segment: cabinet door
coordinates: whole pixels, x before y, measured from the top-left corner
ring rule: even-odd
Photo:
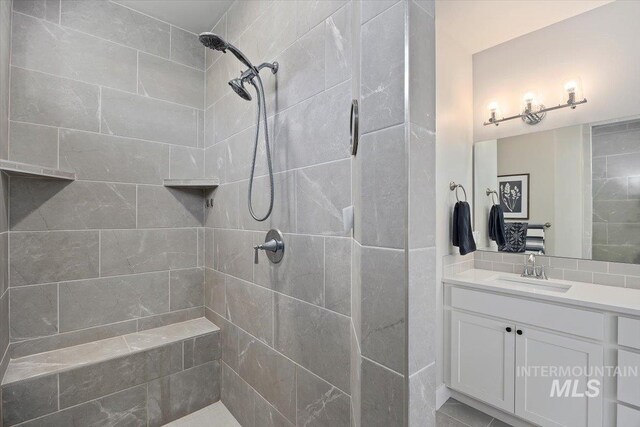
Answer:
[[[514,358],[515,326],[502,322],[455,311],[451,312],[451,388],[474,397],[496,407],[512,413],[514,409]],[[507,328],[511,328],[511,332],[507,332]]]
[[[542,426],[595,427],[602,427],[603,399],[603,379],[601,375],[603,363],[603,346],[530,328],[517,328],[522,334],[516,334],[516,373],[515,414]],[[597,388],[597,395],[588,397],[596,391],[589,388],[588,383]],[[558,370],[554,375],[553,369]]]

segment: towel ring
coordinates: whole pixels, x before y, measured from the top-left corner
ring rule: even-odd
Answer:
[[[450,181],[449,187],[451,191],[455,191],[455,195],[458,202],[460,202],[460,200],[458,196],[458,188],[461,188],[463,192],[464,196],[464,201],[467,202],[467,195],[466,191],[463,186],[452,181],[451,183]]]
[[[491,200],[493,205],[498,205],[498,195],[496,190],[492,190],[489,188],[486,189],[486,194],[487,196],[491,196]]]

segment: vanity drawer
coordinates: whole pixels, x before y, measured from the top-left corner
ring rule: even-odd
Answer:
[[[636,406],[640,406],[640,382],[637,376],[624,375],[625,370],[633,372],[634,369],[640,372],[640,354],[622,350],[618,350],[618,367],[620,368],[621,374],[617,379],[617,399],[622,402],[628,403]]]
[[[619,345],[640,349],[640,320],[623,317],[618,317],[618,339],[617,341]]]
[[[496,294],[455,287],[451,287],[451,306],[457,308],[502,318],[518,323],[524,323],[597,340],[604,340],[604,315],[600,313],[566,307]]]
[[[640,426],[640,411],[618,404],[617,407],[617,420],[616,427],[636,427]]]

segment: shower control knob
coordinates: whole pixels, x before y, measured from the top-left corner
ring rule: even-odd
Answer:
[[[265,243],[254,246],[254,263],[258,264],[259,260],[258,253],[259,250],[263,250],[271,262],[275,264],[279,263],[283,259],[285,247],[283,235],[278,229],[272,229],[266,234]]]

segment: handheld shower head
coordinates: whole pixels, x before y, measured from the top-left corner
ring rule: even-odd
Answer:
[[[242,98],[248,101],[250,101],[252,98],[250,94],[246,89],[244,86],[244,83],[242,79],[238,78],[229,81],[228,83],[234,91],[237,94]]]
[[[208,48],[226,53],[226,49],[227,50],[231,51],[238,60],[251,69],[255,69],[255,68],[245,55],[233,45],[227,42],[221,37],[216,34],[209,32],[204,32],[199,35],[199,40],[204,46]]]

